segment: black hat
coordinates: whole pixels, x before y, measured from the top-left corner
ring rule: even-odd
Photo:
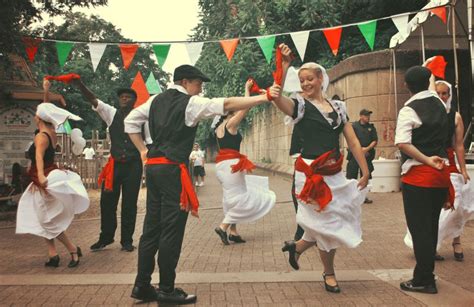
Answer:
[[[200,70],[193,66],[189,65],[181,65],[175,69],[173,76],[173,81],[176,81],[184,79],[199,79],[205,82],[207,82],[211,81],[207,76],[203,74]]]
[[[373,113],[373,112],[369,110],[364,108],[365,109],[360,110],[360,113],[358,114],[368,116]]]
[[[137,98],[137,94],[136,91],[130,88],[120,88],[116,91],[117,95],[118,96],[119,96],[124,93],[130,94],[134,96],[136,98]]]

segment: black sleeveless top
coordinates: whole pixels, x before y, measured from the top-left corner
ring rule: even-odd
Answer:
[[[220,149],[232,149],[238,151],[240,151],[240,145],[242,140],[242,136],[238,131],[236,135],[232,135],[227,129],[225,125],[224,128],[224,136],[221,138],[217,138],[218,144]]]
[[[54,163],[55,152],[55,148],[53,147],[52,140],[48,133],[44,132],[41,133],[43,133],[48,137],[49,143],[49,144],[44,154],[43,160],[45,165],[48,165]],[[28,157],[31,161],[32,164],[36,164],[36,148],[34,142],[33,143],[28,150]]]

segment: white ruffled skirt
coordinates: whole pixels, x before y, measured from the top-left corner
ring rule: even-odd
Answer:
[[[276,196],[273,191],[269,190],[268,177],[248,175],[244,172],[231,173],[231,165],[238,163],[239,159],[228,159],[220,162],[216,164],[216,171],[217,177],[223,188],[223,204],[224,218],[223,223],[228,224],[236,224],[252,222],[261,218],[269,212],[275,206]]]
[[[454,210],[446,210],[442,209],[440,216],[439,222],[438,239],[437,248],[439,250],[444,240],[451,240],[461,235],[467,221],[474,219],[474,188],[470,186],[472,185],[471,181],[465,184],[462,174],[456,173],[451,173],[450,178],[455,191],[455,195]],[[409,247],[413,249],[413,244],[411,235],[408,229],[404,239],[405,244]]]
[[[297,223],[305,230],[302,239],[308,242],[316,242],[319,249],[323,250],[328,252],[341,246],[346,246],[352,248],[357,247],[362,241],[361,218],[361,206],[367,195],[368,189],[359,190],[357,186],[358,182],[353,179],[346,179],[342,171],[334,175],[323,176],[324,180],[331,190],[332,194],[332,201],[322,211],[318,212],[319,206],[311,204],[307,204],[298,199],[298,210],[296,218]],[[306,178],[304,173],[297,171],[295,173],[295,191],[297,196],[303,188]],[[303,160],[309,165],[313,160],[307,159]]]
[[[87,192],[83,184],[79,175],[71,171],[61,170],[56,169],[50,172],[47,177],[48,183],[46,188],[47,194],[39,190],[32,182],[27,188],[21,197],[18,205],[16,229],[16,234],[31,234],[43,237],[47,239],[51,239],[55,238],[67,229],[71,223],[75,215],[84,212],[88,208],[90,203]]]

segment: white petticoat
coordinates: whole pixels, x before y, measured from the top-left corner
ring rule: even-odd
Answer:
[[[47,177],[48,182],[46,188],[47,194],[40,190],[33,184],[29,185],[21,197],[19,202],[17,214],[16,233],[21,234],[27,233],[37,235],[49,239],[55,238],[68,228],[72,221],[75,215],[84,212],[89,206],[89,200],[88,195],[79,175],[71,171],[61,170],[56,169],[50,172]]]
[[[273,191],[269,190],[268,177],[248,175],[244,172],[231,173],[231,165],[237,164],[240,159],[228,159],[220,162],[216,164],[216,171],[217,177],[222,185],[223,191],[223,204],[224,218],[223,223],[230,224],[236,224],[252,222],[258,220],[269,212],[275,206],[276,196]]]
[[[326,251],[332,250],[344,245],[351,248],[355,248],[362,242],[361,217],[361,206],[365,199],[368,191],[367,188],[360,190],[357,186],[358,182],[353,179],[346,179],[342,171],[334,175],[323,176],[325,182],[331,190],[332,194],[332,201],[320,212],[315,211],[320,207],[312,204],[307,204],[298,199],[298,210],[296,218],[297,222],[304,230],[304,234],[302,239],[308,242],[316,242],[319,249]],[[295,191],[298,195],[303,188],[306,178],[304,173],[297,171],[295,173]],[[303,160],[309,165],[313,160],[307,159]]]
[[[454,210],[443,210],[442,208],[439,221],[438,240],[437,247],[439,250],[444,240],[451,240],[461,235],[463,231],[464,226],[467,221],[474,219],[474,197],[473,195],[474,189],[471,182],[464,184],[464,180],[462,175],[458,173],[451,173],[450,178],[455,191],[455,195]],[[405,243],[408,247],[413,248],[412,238],[408,228],[404,240]]]

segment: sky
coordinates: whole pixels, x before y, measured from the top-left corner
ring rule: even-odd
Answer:
[[[199,13],[198,0],[108,0],[108,5],[106,6],[91,8],[74,8],[74,11],[82,12],[89,15],[91,14],[98,15],[105,20],[115,25],[121,32],[123,36],[134,41],[175,41],[188,40],[193,28],[197,25],[199,18]],[[173,73],[174,68],[182,64],[190,64],[189,58],[184,44],[172,44],[168,57],[162,69],[169,73]],[[55,22],[61,23],[62,19],[54,19]]]

